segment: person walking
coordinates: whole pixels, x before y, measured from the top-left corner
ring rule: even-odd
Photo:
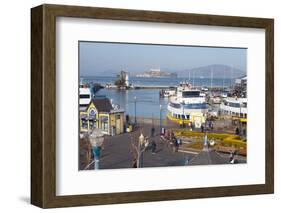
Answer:
[[[240,135],[240,129],[237,127],[235,131],[236,136],[237,135]]]
[[[204,131],[204,127],[202,123],[201,125],[201,131],[203,134]]]
[[[137,162],[136,158],[134,158],[132,166],[132,168],[137,168]]]
[[[176,138],[174,136],[173,139],[172,138],[174,149],[173,148],[174,152],[178,152],[178,149],[179,145]]]
[[[155,131],[154,125],[151,129],[151,137],[154,137]]]
[[[149,141],[148,137],[146,137],[144,143],[144,151],[147,151],[149,148]]]
[[[151,148],[152,154],[156,154],[156,148],[157,146],[155,141],[153,139],[151,143]]]

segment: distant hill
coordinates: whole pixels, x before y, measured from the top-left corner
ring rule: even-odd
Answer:
[[[221,64],[215,64],[211,65],[199,67],[198,67],[177,72],[180,78],[181,77],[189,77],[189,72],[191,78],[194,72],[194,77],[197,78],[201,77],[202,78],[211,78],[211,73],[213,70],[213,78],[238,78],[246,75],[246,71],[241,70],[236,68],[233,68],[229,66]]]

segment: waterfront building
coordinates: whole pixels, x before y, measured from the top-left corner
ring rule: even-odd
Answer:
[[[117,78],[114,84],[115,84],[116,87],[120,89],[129,89],[131,86],[129,82],[129,73],[125,71],[121,70],[123,71],[119,72],[121,73],[117,75]]]
[[[246,89],[247,85],[247,76],[243,76],[245,77],[238,78],[235,80],[235,84],[238,85],[239,85],[244,88]]]
[[[241,98],[246,98],[247,96],[247,76],[245,76],[240,78],[239,78],[235,80],[235,84],[233,90],[231,92],[233,97],[234,96]]]
[[[124,124],[125,118],[124,114],[125,114],[124,110],[118,109],[114,109],[109,99],[107,98],[92,98],[86,107],[85,105],[80,105],[79,109],[80,113],[80,131],[83,132],[87,132],[93,130],[94,128],[98,128],[102,130],[103,133],[109,135],[113,135],[120,134],[124,132]]]
[[[158,69],[151,69],[148,71],[141,74],[137,74],[136,77],[140,77],[155,78],[177,78],[177,73],[173,73],[161,71],[160,68]]]
[[[199,129],[204,122],[205,124],[205,120],[206,114],[208,110],[208,105],[205,98],[201,93],[200,90],[199,90],[192,88],[190,84],[186,83],[181,83],[177,88],[177,90],[176,95],[169,98],[167,118],[172,121],[181,124],[185,124],[192,125]]]

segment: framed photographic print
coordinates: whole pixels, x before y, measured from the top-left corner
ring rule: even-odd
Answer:
[[[274,187],[274,19],[192,14],[56,5],[42,5],[31,9],[31,124],[31,203],[42,208],[170,200],[273,193]]]

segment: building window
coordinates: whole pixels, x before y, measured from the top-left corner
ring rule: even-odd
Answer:
[[[97,127],[96,124],[96,120],[90,119],[89,122],[89,128],[92,129],[93,129]]]
[[[86,129],[88,129],[88,123],[86,119],[81,119],[82,123],[81,128]]]
[[[100,121],[101,123],[101,129],[104,131],[108,132],[108,117],[101,117]]]

